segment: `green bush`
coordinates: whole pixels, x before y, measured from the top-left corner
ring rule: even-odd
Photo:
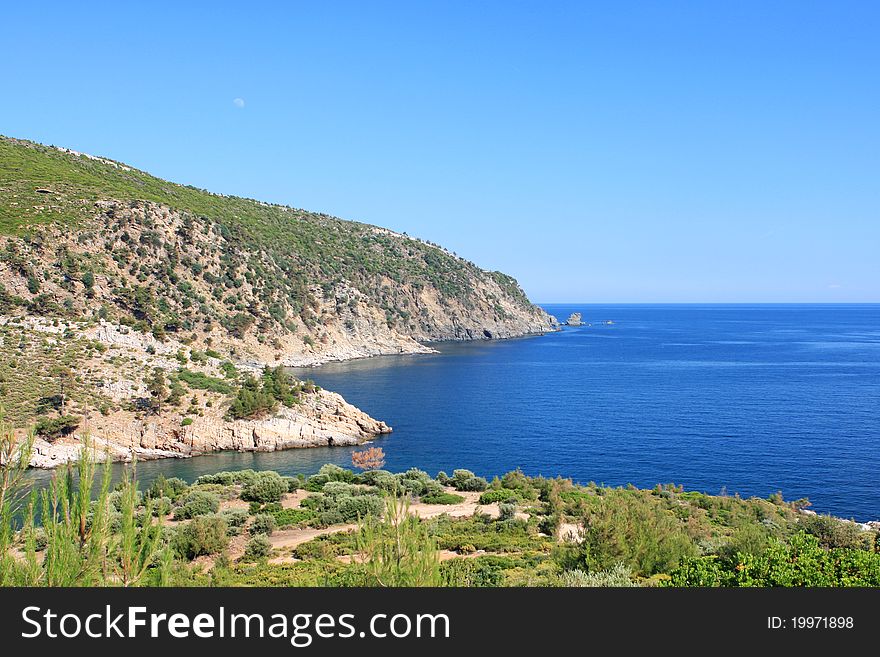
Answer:
[[[503,522],[515,519],[516,509],[516,503],[503,502],[499,504],[499,515],[498,520]]]
[[[276,527],[276,522],[274,516],[268,513],[262,513],[255,516],[251,524],[248,528],[248,532],[253,536],[260,534],[271,536]]]
[[[393,474],[384,470],[376,470],[363,472],[360,479],[366,484],[374,486],[386,492],[393,492],[397,490],[398,484],[398,478]]]
[[[167,497],[152,498],[152,515],[156,517],[163,517],[171,513],[172,505],[172,500]]]
[[[354,522],[361,518],[361,519],[374,516],[380,516],[384,510],[384,501],[380,496],[367,494],[368,495],[347,496],[343,496],[337,499],[335,510],[342,516],[343,522]]]
[[[339,481],[329,481],[323,486],[322,491],[324,495],[333,497],[348,496],[356,495],[361,493],[361,489],[357,485]]]
[[[254,561],[268,557],[271,553],[272,549],[272,545],[268,537],[264,534],[257,534],[251,537],[246,544],[243,559],[247,561]]]
[[[492,559],[483,557],[475,558],[454,558],[441,563],[441,575],[444,586],[457,587],[498,587],[503,585],[504,579],[504,568]]]
[[[183,479],[175,477],[167,478],[161,473],[150,485],[145,492],[145,498],[152,499],[166,497],[175,500],[190,486]]]
[[[196,485],[217,484],[224,486],[228,486],[236,484],[246,485],[256,480],[258,473],[251,469],[245,469],[238,471],[223,471],[211,474],[207,474],[199,476],[195,483]]]
[[[696,556],[698,550],[682,524],[672,512],[661,507],[662,500],[623,490],[615,489],[598,498],[598,503],[584,517],[585,528],[583,541],[578,548],[580,565],[585,565],[587,570],[607,570],[621,562],[638,574],[647,575],[668,571],[676,566],[682,558]]]
[[[669,586],[779,587],[880,587],[880,552],[851,548],[822,548],[817,537],[801,531],[785,541],[774,539],[760,556],[741,554],[730,560],[723,560],[713,556],[685,559],[670,574]]]
[[[582,570],[574,570],[564,571],[560,576],[560,585],[564,587],[613,587],[618,588],[639,586],[633,581],[631,569],[622,564],[618,564],[607,570],[591,572],[586,572]]]
[[[860,526],[853,522],[838,519],[828,515],[807,515],[800,520],[800,525],[805,532],[816,537],[821,547],[828,548],[854,548],[863,549],[870,548],[876,536],[874,532],[864,531]]]
[[[209,514],[213,514],[217,512],[219,508],[220,500],[217,495],[203,491],[191,491],[173,511],[175,520],[179,520],[192,518]]]
[[[328,477],[328,481],[341,481],[349,483],[356,483],[358,477],[353,471],[346,469],[334,464],[325,464],[319,469],[318,474]]]
[[[201,372],[195,372],[185,369],[180,369],[177,374],[178,378],[189,385],[192,389],[200,389],[223,394],[228,394],[232,392],[232,389],[228,382],[222,379],[210,376]]]
[[[530,500],[536,500],[538,492],[534,486],[531,479],[524,474],[519,470],[506,473],[500,480],[501,488],[517,491],[521,499]]]
[[[498,502],[518,502],[522,499],[520,491],[503,488],[499,489],[489,490],[481,494],[478,502],[482,505],[486,505]]]
[[[465,498],[451,493],[441,492],[422,496],[420,499],[421,502],[427,504],[436,504],[449,505],[464,502]]]
[[[244,487],[241,496],[242,500],[260,502],[262,503],[279,501],[284,494],[288,491],[288,482],[276,472],[269,471],[259,473],[255,479]]]
[[[226,522],[222,517],[215,515],[203,515],[195,518],[179,527],[173,537],[172,546],[179,555],[188,559],[193,559],[198,556],[214,554],[220,552],[226,548],[229,540],[227,534],[228,527]]]
[[[483,477],[479,477],[469,470],[461,469],[453,471],[453,476],[450,483],[457,491],[484,491],[488,486],[488,482]]]
[[[271,514],[275,521],[277,527],[282,527],[294,526],[309,523],[315,520],[319,517],[315,511],[307,509],[294,509],[286,508],[276,511],[272,511]]]
[[[248,513],[242,509],[226,509],[219,515],[227,522],[229,535],[232,536],[240,534],[243,527],[247,521],[248,517]]]
[[[60,437],[70,435],[79,425],[81,420],[80,416],[64,415],[54,418],[49,418],[43,417],[38,419],[34,427],[34,432],[48,441],[52,442]]]

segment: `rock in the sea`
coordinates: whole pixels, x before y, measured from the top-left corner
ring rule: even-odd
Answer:
[[[565,323],[569,326],[580,326],[582,323],[582,314],[579,312],[572,312],[568,318]]]

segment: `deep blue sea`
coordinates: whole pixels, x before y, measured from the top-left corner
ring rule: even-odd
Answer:
[[[675,482],[689,489],[764,497],[780,489],[787,499],[809,497],[817,511],[863,520],[880,519],[880,305],[544,305],[561,320],[577,309],[589,324],[545,336],[494,342],[438,344],[440,354],[375,358],[294,371],[344,395],[347,400],[394,427],[394,433],[377,441],[387,454],[387,468],[396,471],[415,466],[434,472],[464,467],[490,477],[518,467],[529,474],[562,475],[583,482],[649,487],[659,482]],[[284,473],[312,472],[327,461],[349,466],[351,448],[321,448],[258,454],[220,454],[188,460],[140,463],[139,476],[147,478],[159,471],[191,479],[202,472],[247,467],[276,469]]]

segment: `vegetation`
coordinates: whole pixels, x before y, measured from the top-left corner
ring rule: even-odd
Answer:
[[[767,500],[705,495],[665,484],[652,490],[577,485],[566,479],[531,478],[517,472],[492,481],[477,501],[449,492],[455,485],[471,489],[477,476],[464,470],[434,478],[417,468],[396,474],[377,469],[359,473],[329,464],[310,477],[283,477],[277,473],[247,470],[204,475],[191,485],[177,478],[158,477],[141,494],[132,469],[117,486],[111,486],[109,466],[96,466],[86,445],[79,462],[57,471],[49,487],[27,496],[25,472],[31,443],[17,441],[8,429],[0,433],[0,584],[43,586],[113,585],[444,586],[880,586],[880,551],[877,534],[854,523],[802,511],[803,501],[787,504],[778,494]],[[291,549],[273,548],[271,535],[323,527],[322,534]],[[472,504],[473,515],[455,518],[442,512],[442,503]],[[419,520],[410,504],[414,499],[439,511]],[[289,495],[303,486],[310,492],[305,498]]]
[[[246,419],[257,418],[274,412],[280,404],[291,407],[300,402],[303,394],[313,393],[319,389],[310,380],[304,381],[298,381],[288,374],[281,366],[273,368],[265,368],[262,377],[258,380],[251,376],[246,377],[231,403],[229,409],[229,416],[234,419]]]
[[[50,418],[43,417],[38,419],[35,425],[34,430],[36,434],[45,438],[51,442],[62,436],[68,435],[74,431],[79,425],[81,420],[78,416],[62,415],[61,416]]]
[[[288,484],[281,476],[274,472],[261,472],[256,474],[254,478],[245,485],[241,497],[245,500],[263,503],[270,502],[278,502],[283,494],[288,492]]]

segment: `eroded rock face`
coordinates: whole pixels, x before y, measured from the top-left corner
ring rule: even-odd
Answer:
[[[219,411],[194,419],[193,424],[183,427],[168,418],[157,417],[144,421],[116,414],[92,422],[91,426],[84,426],[82,432],[50,444],[42,439],[36,441],[31,467],[50,468],[78,459],[87,430],[97,459],[102,460],[107,457],[114,461],[147,460],[162,458],[183,458],[224,450],[247,451],[265,451],[322,446],[357,445],[391,432],[391,428],[348,403],[337,393],[321,390],[303,397],[303,402],[292,408],[282,408],[273,416],[260,419],[225,421]]]
[[[568,318],[565,323],[569,326],[580,326],[582,323],[582,314],[579,312],[572,312]]]

